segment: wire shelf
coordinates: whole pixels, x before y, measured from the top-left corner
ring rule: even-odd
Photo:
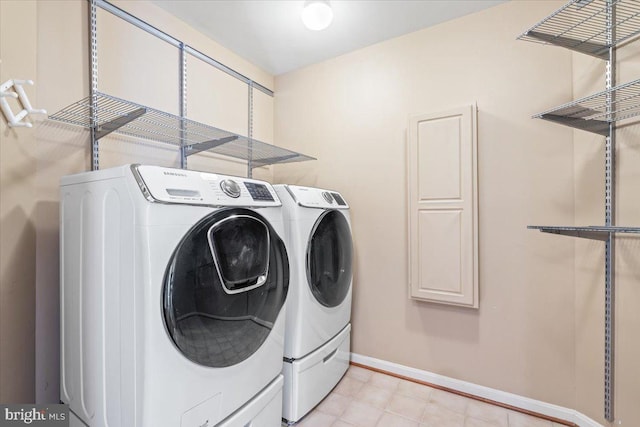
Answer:
[[[220,129],[158,110],[98,92],[93,101],[90,96],[72,104],[50,116],[50,119],[91,129],[93,120],[96,121],[96,139],[102,138],[112,132],[149,140],[185,147],[187,155],[208,151],[243,160],[252,160],[253,168],[271,164],[315,160],[315,158]]]
[[[603,59],[608,59],[608,49],[618,45],[640,34],[640,0],[573,0],[519,36],[518,39],[528,41],[556,45]],[[613,39],[611,43],[607,37],[609,4],[613,7]]]
[[[566,104],[533,116],[535,118],[539,118],[607,136],[609,132],[610,123],[623,121],[640,115],[640,79],[601,92]]]
[[[528,226],[527,229],[536,229],[546,233],[557,234],[575,237],[606,241],[611,233],[634,234],[640,234],[640,227],[605,226]]]

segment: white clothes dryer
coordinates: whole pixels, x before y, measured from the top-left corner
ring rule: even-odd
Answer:
[[[186,170],[138,165],[130,165],[64,177],[61,181],[61,400],[70,405],[72,425],[99,427],[191,427],[234,426],[275,427],[281,424],[282,368],[286,299],[289,281],[288,255],[283,240],[284,227],[280,200],[271,185],[261,181]]]
[[[352,291],[352,245],[349,206],[338,192],[315,188],[290,185],[275,185],[274,188],[282,201],[285,224],[285,234],[290,254],[291,281],[288,298],[283,371],[284,376],[283,419],[290,424],[296,423],[315,406],[334,388],[348,368],[350,356],[350,326]]]

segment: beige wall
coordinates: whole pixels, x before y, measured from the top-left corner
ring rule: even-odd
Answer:
[[[35,306],[36,302],[35,275],[36,224],[32,215],[36,201],[33,197],[36,165],[34,161],[36,142],[34,130],[23,128],[9,128],[3,117],[0,121],[0,364],[0,402],[20,402],[33,400],[35,369]],[[0,84],[12,78],[19,79],[34,78],[36,73],[36,23],[34,18],[37,4],[31,1],[15,2],[0,1]],[[35,97],[35,91],[31,86],[24,89],[29,96]],[[19,106],[12,98],[10,104],[16,113]]]
[[[351,206],[356,254],[353,312],[353,352],[569,407],[575,407],[575,343],[573,271],[574,241],[526,230],[528,224],[572,223],[574,214],[572,130],[531,120],[531,115],[572,98],[572,56],[568,51],[516,41],[516,36],[563,3],[518,0],[429,29],[400,37],[276,78],[276,141],[283,146],[303,150],[320,159],[315,163],[276,166],[274,180],[336,189],[344,193]],[[406,132],[408,115],[440,111],[475,102],[478,106],[480,310],[442,306],[408,299],[406,204]]]
[[[59,221],[58,182],[61,176],[86,170],[90,167],[87,132],[72,126],[50,121],[38,122],[33,129],[9,130],[1,119],[0,191],[0,402],[57,402],[59,381],[58,318],[59,261],[58,257]],[[89,91],[87,24],[88,6],[86,1],[40,1],[0,0],[1,82],[11,78],[29,78],[36,81],[36,87],[27,88],[35,107],[47,109],[50,114],[87,96]],[[176,49],[123,22],[104,11],[98,10],[98,39],[99,91],[173,113],[178,113],[178,55]],[[246,135],[248,123],[248,91],[246,85],[189,57],[188,62],[188,117],[227,130]],[[273,89],[273,77],[197,32],[159,8],[146,1],[122,1],[115,4],[265,86]],[[179,166],[177,147],[113,136],[101,141],[101,168],[132,162]],[[253,136],[265,142],[273,142],[273,98],[255,90]],[[189,168],[241,175],[246,175],[246,162],[221,160],[209,153],[189,157]],[[254,176],[272,180],[271,167],[254,170]]]

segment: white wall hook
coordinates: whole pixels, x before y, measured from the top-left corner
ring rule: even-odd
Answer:
[[[15,92],[11,92],[1,91],[0,93],[0,97],[9,97],[18,98],[18,96]]]
[[[29,114],[47,114],[45,109],[34,109],[31,104],[22,86],[26,84],[31,85],[35,83],[31,80],[9,80],[0,85],[0,108],[6,117],[9,127],[32,127],[32,124],[21,120]],[[23,108],[19,113],[14,114],[6,99],[7,97],[18,98],[23,107]],[[15,91],[9,91],[12,87]]]
[[[14,84],[15,91],[16,91],[21,102],[26,110],[27,110],[28,114],[47,114],[46,109],[34,109],[31,104],[22,86],[26,84],[29,85],[34,85],[34,82],[31,80],[13,80]]]

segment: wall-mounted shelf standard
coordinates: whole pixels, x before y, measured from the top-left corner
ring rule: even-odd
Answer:
[[[604,201],[605,225],[600,227],[531,226],[529,228],[555,234],[605,241],[605,275],[604,298],[605,313],[604,326],[604,418],[609,421],[614,421],[614,363],[615,261],[615,236],[620,233],[640,234],[640,227],[615,227],[615,181],[616,155],[615,144],[616,128],[622,120],[640,116],[640,79],[615,87],[616,49],[640,34],[640,0],[573,0],[521,35],[518,39],[560,46],[605,60],[605,91],[534,116],[572,127],[604,135],[605,187]]]
[[[598,240],[607,241],[611,233],[632,234],[640,234],[640,227],[605,226],[528,226],[527,229],[536,229],[548,233]]]
[[[576,101],[571,102],[534,116],[534,118],[539,118],[580,129],[608,136],[611,124],[635,117],[640,116],[640,79],[630,82]]]
[[[80,126],[90,129],[95,119],[95,138],[99,139],[113,132],[144,139],[176,145],[183,147],[187,156],[204,151],[209,151],[219,154],[247,161],[251,160],[254,168],[271,164],[312,160],[314,158],[226,131],[191,120],[98,92],[96,92],[95,99],[88,97],[74,103],[50,116],[51,119]]]
[[[607,60],[609,56],[609,48],[614,47],[626,41],[640,33],[640,2],[633,0],[574,0],[569,3],[522,34],[517,39],[555,45]],[[611,25],[608,24],[609,16],[608,9],[613,5],[616,10],[615,16]],[[612,39],[610,33],[616,34]]]

